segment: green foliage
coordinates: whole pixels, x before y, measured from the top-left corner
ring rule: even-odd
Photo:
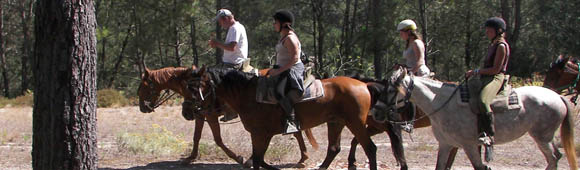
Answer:
[[[104,89],[102,90],[98,90],[97,93],[97,106],[100,107],[120,107],[125,106],[129,104],[129,100],[122,94],[122,91],[118,91],[113,89]]]
[[[187,150],[189,144],[181,138],[184,138],[178,135],[174,135],[172,132],[161,126],[156,124],[152,124],[153,132],[144,134],[140,133],[123,133],[117,136],[117,141],[120,151],[126,152],[130,152],[134,154],[140,154],[163,155],[180,154]]]
[[[489,44],[481,25],[487,18],[508,13],[508,39],[512,52],[508,74],[531,79],[532,73],[544,71],[559,53],[580,56],[580,41],[572,37],[580,37],[580,13],[578,9],[580,3],[570,0],[544,1],[540,0],[520,1],[521,12],[517,15],[516,1],[508,0],[504,9],[500,0],[458,1],[351,0],[343,1],[317,0],[275,1],[233,0],[190,1],[128,0],[116,1],[95,1],[97,16],[98,89],[114,89],[127,92],[128,97],[135,96],[142,71],[138,66],[142,59],[151,70],[171,66],[190,66],[196,58],[200,65],[213,65],[216,61],[216,50],[208,47],[207,41],[213,37],[225,38],[226,30],[221,29],[221,36],[216,36],[216,22],[212,21],[217,8],[227,8],[233,11],[236,19],[246,27],[249,44],[249,56],[252,60],[252,65],[258,68],[271,67],[274,47],[281,35],[274,31],[272,15],[276,10],[285,8],[294,12],[297,21],[292,25],[301,42],[302,49],[308,55],[318,57],[315,73],[319,75],[336,76],[358,73],[377,78],[388,76],[387,69],[395,63],[403,63],[402,52],[406,45],[395,28],[402,19],[414,19],[427,46],[426,57],[428,68],[437,73],[436,78],[442,80],[459,81],[466,70],[477,68],[481,65]],[[24,43],[22,28],[23,22],[33,28],[33,20],[22,21],[21,10],[32,11],[6,0],[4,22],[6,66],[9,85],[9,97],[21,95],[22,74],[30,74],[31,70],[26,73],[21,70],[23,59],[22,51]],[[34,38],[33,29],[29,29],[30,38]],[[215,7],[219,1],[223,5]],[[0,107],[4,102],[0,98]]]

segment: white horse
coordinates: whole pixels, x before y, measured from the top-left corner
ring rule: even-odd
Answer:
[[[456,85],[449,85],[435,80],[407,75],[406,67],[396,66],[395,70],[390,78],[389,88],[395,88],[402,95],[410,95],[410,100],[426,113],[431,122],[434,135],[439,143],[436,170],[444,170],[451,149],[463,148],[475,170],[491,169],[481,161],[477,128],[477,115],[471,112],[469,105],[458,102],[460,95],[455,93]],[[562,156],[553,142],[554,135],[559,126],[566,155],[571,169],[576,170],[577,166],[576,156],[574,148],[573,109],[567,99],[546,88],[533,86],[528,86],[514,89],[519,95],[522,107],[519,111],[502,113],[495,113],[495,144],[501,144],[515,140],[527,133],[534,139],[548,163],[547,170],[557,170],[557,162]]]

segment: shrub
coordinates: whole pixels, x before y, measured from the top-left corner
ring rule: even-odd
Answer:
[[[186,141],[182,140],[182,136],[175,135],[171,132],[157,124],[153,124],[153,132],[149,133],[123,133],[117,136],[117,141],[119,145],[119,150],[124,151],[128,151],[137,154],[167,155],[178,153],[182,153],[187,150],[189,145]]]
[[[112,89],[105,89],[97,91],[97,106],[100,107],[118,107],[125,106],[129,104],[129,100],[122,94],[122,92]]]
[[[29,107],[33,106],[34,103],[33,98],[33,93],[30,91],[24,95],[16,97],[11,99],[3,97],[0,97],[0,108],[6,107],[9,106],[23,107],[27,106]]]

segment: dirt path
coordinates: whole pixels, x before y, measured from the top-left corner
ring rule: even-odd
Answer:
[[[184,120],[181,116],[179,107],[159,107],[156,112],[148,114],[139,113],[138,107],[125,107],[123,108],[107,108],[98,110],[99,169],[106,170],[157,170],[166,169],[189,170],[206,169],[219,170],[242,169],[242,167],[226,157],[224,153],[215,146],[208,125],[203,128],[202,142],[205,153],[201,153],[198,161],[191,165],[184,165],[178,160],[190,153],[194,123]],[[32,108],[5,108],[0,110],[0,169],[31,169],[32,113]],[[326,128],[324,124],[313,129],[314,134],[320,144],[320,150],[314,150],[308,145],[310,157],[305,168],[293,168],[300,156],[296,140],[290,135],[284,136],[278,135],[273,138],[266,159],[270,163],[284,169],[313,169],[322,162],[326,153]],[[495,160],[490,164],[493,169],[544,169],[546,165],[543,157],[530,137],[526,135],[515,142],[496,146]],[[121,134],[140,134],[144,135],[159,131],[160,127],[180,140],[189,143],[183,151],[164,154],[151,154],[130,152],[120,146],[119,141]],[[415,130],[412,135],[404,133],[405,153],[410,169],[416,170],[433,169],[436,161],[437,143],[429,128]],[[251,152],[249,133],[244,130],[240,122],[230,124],[223,124],[221,130],[225,144],[236,153],[248,158]],[[377,144],[379,169],[399,169],[392,154],[387,134],[382,134],[373,137],[373,141]],[[331,169],[346,169],[348,152],[352,136],[346,128],[342,136],[341,145],[342,150],[331,165]],[[464,153],[460,151],[457,156],[453,169],[462,170],[472,168]],[[359,145],[357,153],[359,169],[363,169],[367,166],[366,159],[362,150]],[[566,158],[562,158],[559,162],[559,169],[568,169],[568,164]],[[576,142],[580,141],[580,137],[576,135]],[[580,129],[577,124],[576,131]]]

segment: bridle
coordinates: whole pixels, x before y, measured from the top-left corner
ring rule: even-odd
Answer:
[[[167,101],[175,95],[175,93],[168,89],[165,90],[161,95],[151,94],[151,91],[154,91],[156,88],[157,90],[156,83],[154,83],[149,79],[148,78],[144,80],[150,85],[149,93],[143,101],[146,107],[147,107],[153,111],[154,110]],[[151,102],[154,96],[160,96],[156,102],[151,105]]]
[[[580,80],[580,62],[579,62],[574,63],[578,66],[578,74],[577,72],[575,80],[570,83],[554,89],[554,90],[558,92],[564,90],[564,89],[568,89],[571,93],[572,89],[576,88],[577,85]],[[554,84],[558,83],[557,82],[561,76],[562,75],[558,74],[558,78],[554,79]],[[550,67],[551,69],[553,65],[551,63]],[[564,68],[565,70],[566,65],[565,63],[563,70]]]
[[[192,103],[195,110],[198,111],[204,110],[211,111],[215,111],[217,103],[216,90],[216,85],[213,80],[213,78],[211,78],[207,81],[203,81],[201,77],[195,77],[188,81],[187,87],[190,91],[191,89],[193,101],[189,101],[189,100],[183,102],[190,102]],[[204,94],[202,85],[203,86],[205,82],[207,82],[209,88],[208,92]],[[211,100],[209,103],[204,105],[205,100],[207,99]],[[199,96],[199,99],[196,97]]]
[[[437,113],[447,105],[451,100],[455,94],[459,89],[459,87],[457,87],[452,93],[449,97],[441,106],[430,113],[425,113],[425,115],[420,116],[422,117],[416,118],[414,117],[415,113],[414,107],[411,114],[413,115],[412,120],[402,121],[389,121],[389,123],[398,124],[412,123],[429,116],[433,115]],[[404,105],[407,105],[407,103],[410,103],[409,100],[411,96],[412,91],[414,88],[414,78],[413,74],[410,74],[410,81],[409,85],[406,89],[405,99],[403,100],[406,104]],[[388,82],[388,86],[390,86],[396,89],[400,87],[402,83],[405,76],[399,76],[395,82]],[[465,82],[463,82],[459,84],[463,84]],[[398,101],[393,103],[398,103]],[[406,69],[402,71],[406,71]]]

